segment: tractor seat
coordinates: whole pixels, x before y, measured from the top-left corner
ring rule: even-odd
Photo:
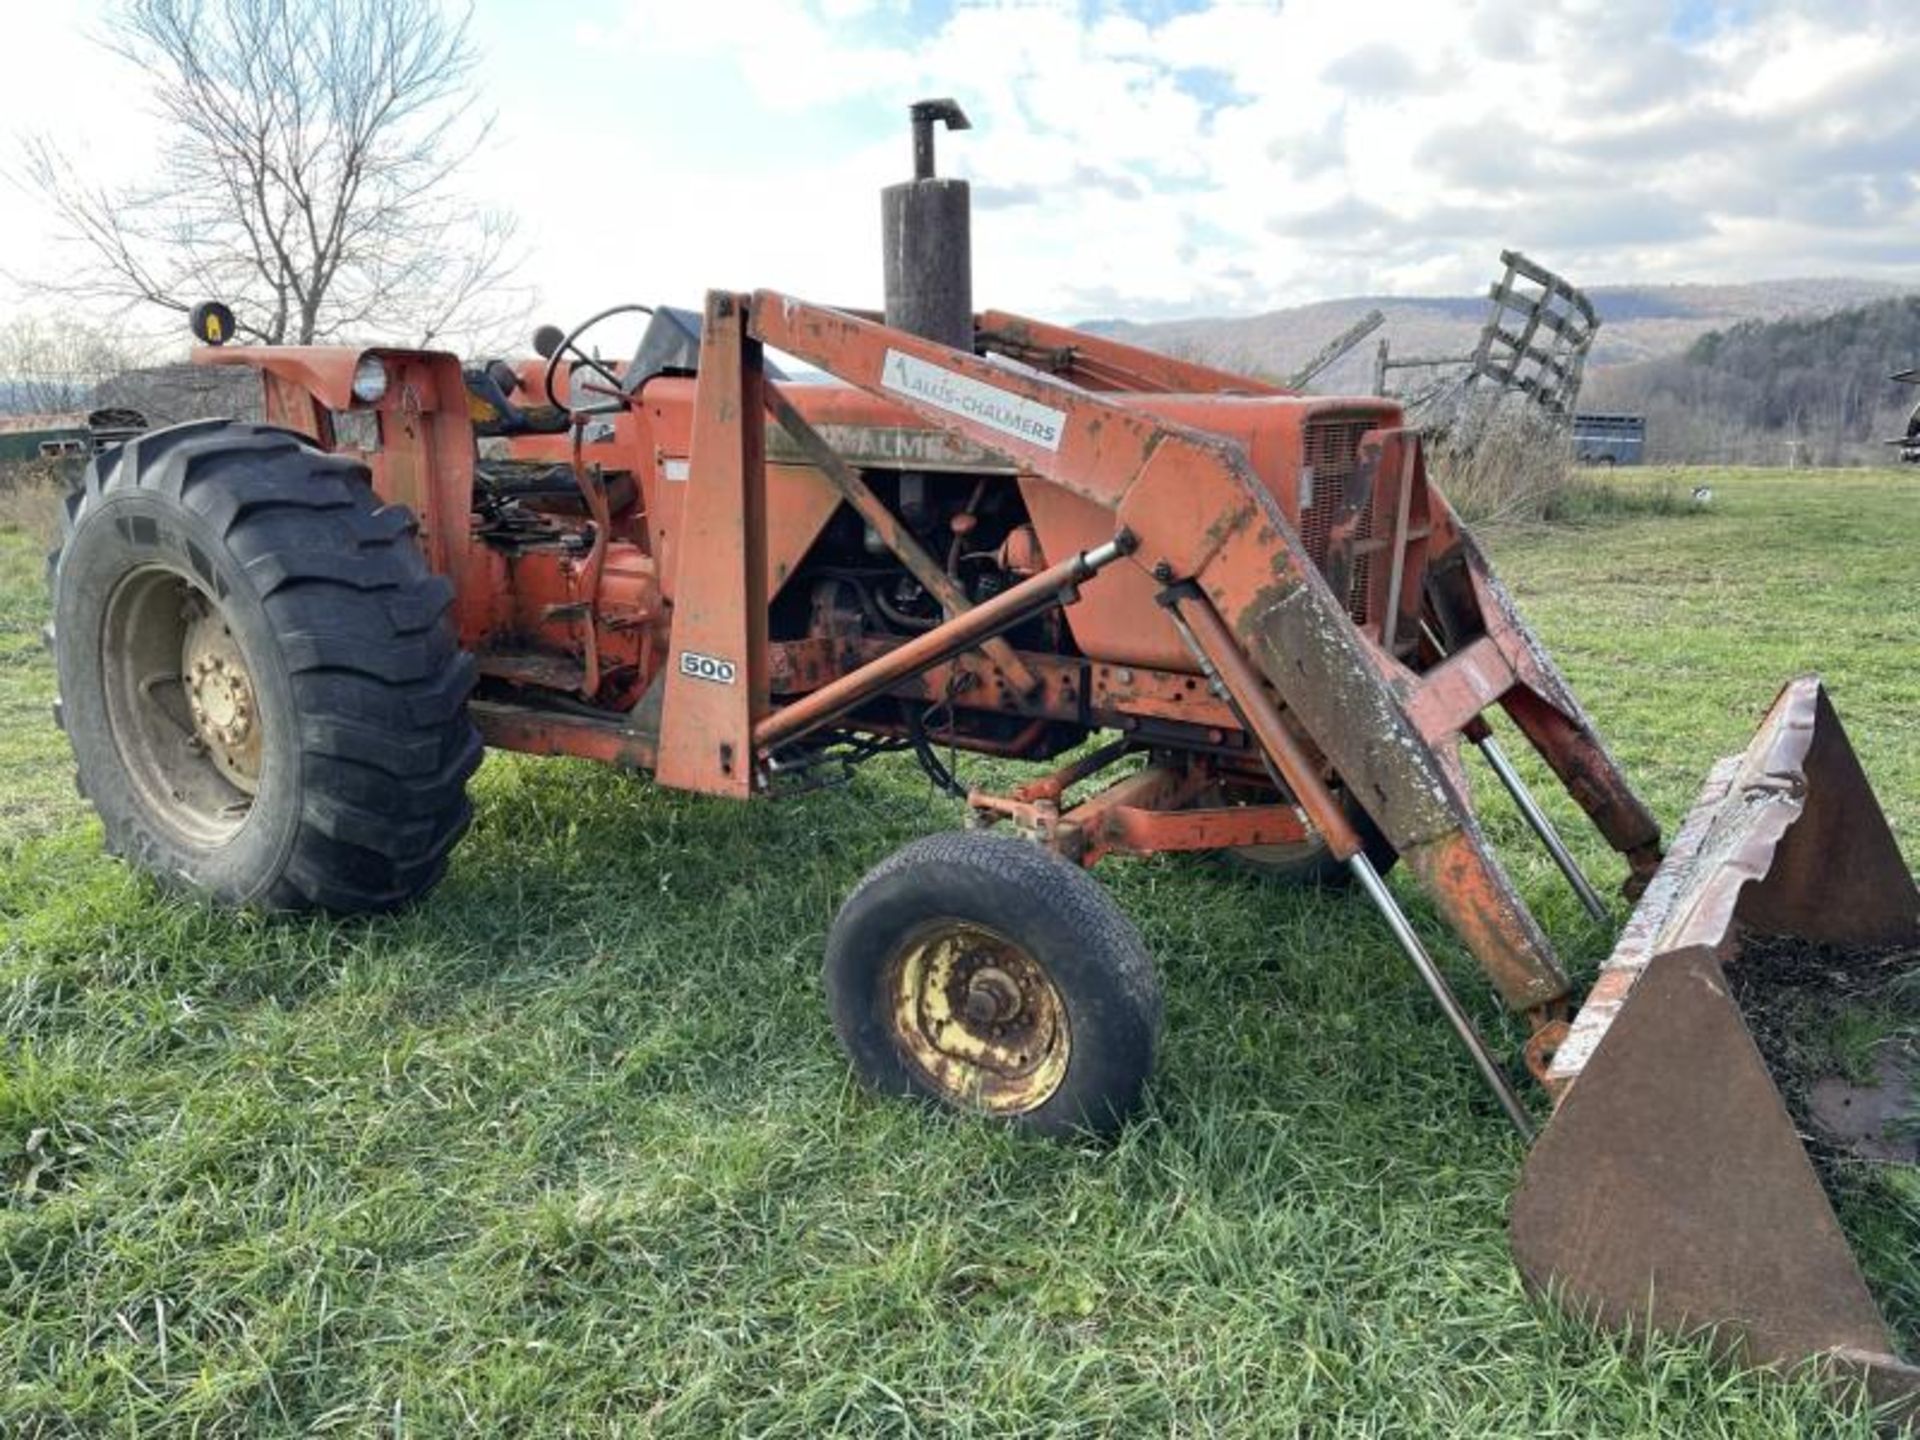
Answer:
[[[504,361],[494,360],[481,367],[463,367],[462,373],[468,395],[469,418],[476,436],[503,436],[564,433],[570,427],[567,411],[544,405],[521,407],[509,397],[519,386],[518,378]]]
[[[651,379],[660,375],[695,376],[698,370],[703,319],[700,312],[673,306],[656,306],[634,355],[622,373],[622,391],[632,397]],[[789,378],[771,360],[763,360],[764,373],[767,379],[778,381]]]

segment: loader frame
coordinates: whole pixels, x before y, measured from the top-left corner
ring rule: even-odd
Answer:
[[[1319,839],[1344,864],[1363,850],[1336,786],[1364,807],[1512,1009],[1526,1012],[1535,1031],[1526,1059],[1543,1078],[1570,1015],[1568,976],[1475,822],[1458,746],[1463,738],[1486,750],[1594,909],[1599,904],[1494,747],[1486,713],[1503,709],[1629,866],[1631,893],[1659,866],[1659,832],[1562,677],[1427,472],[1419,433],[1393,422],[1369,429],[1318,566],[1241,445],[1180,418],[1289,394],[1279,387],[997,310],[976,316],[977,356],[883,325],[872,314],[831,309],[765,290],[707,295],[674,591],[660,681],[629,715],[475,700],[473,717],[490,745],[637,766],[673,787],[742,799],[765,793],[788,751],[878,694],[953,696],[1040,721],[1079,714],[1129,727],[1141,714],[1177,716],[1221,745],[1184,750],[1073,806],[1059,777],[971,802],[981,824],[1005,820],[1074,859]],[[350,379],[367,354],[389,367],[379,447],[361,451],[381,496],[414,509],[432,565],[455,582],[462,640],[479,653],[481,673],[583,692],[607,640],[605,493],[581,454],[582,417],[551,449],[570,456],[599,539],[585,553],[514,571],[552,632],[578,636],[579,663],[487,651],[493,589],[467,526],[475,472],[460,369],[450,356],[415,352],[248,348],[199,350],[202,362],[258,365],[265,375],[267,417],[341,449],[334,418],[355,408]],[[954,452],[1007,464],[1053,503],[1076,505],[1089,543],[986,606],[970,606],[765,369],[770,346],[914,415]],[[839,503],[849,503],[941,601],[948,618],[905,644],[768,642],[767,614],[776,535],[812,529]],[[1028,615],[1078,600],[1081,585],[1099,585],[1093,604],[1137,628],[1172,627],[1191,663],[1180,669],[1080,663],[1010,649],[1002,634]],[[769,437],[779,437],[824,479],[806,518],[769,513]],[[1279,804],[1196,805],[1211,779],[1249,773],[1274,785]],[[628,581],[626,636],[663,608],[651,572]]]
[[[1424,884],[1509,1004],[1547,1027],[1562,1020],[1570,982],[1475,823],[1459,764],[1458,741],[1486,738],[1485,711],[1504,708],[1643,883],[1660,861],[1658,830],[1536,638],[1426,473],[1418,434],[1398,427],[1375,430],[1361,443],[1362,480],[1334,527],[1324,576],[1240,448],[1123,397],[1177,384],[1185,394],[1279,393],[1237,378],[991,312],[978,325],[987,348],[1027,363],[1018,369],[771,291],[708,297],[687,525],[699,538],[699,567],[675,618],[673,653],[741,659],[745,683],[715,687],[677,660],[668,667],[657,773],[666,784],[746,798],[761,766],[858,700],[904,678],[882,656],[790,706],[770,707],[766,649],[748,619],[764,609],[753,537],[765,486],[757,440],[763,406],[810,452],[808,425],[763,376],[759,350],[770,345],[866,391],[899,403],[953,438],[1005,454],[1027,473],[1105,511],[1130,566],[1150,579],[1155,602],[1184,638],[1227,722],[1247,732],[1298,811],[1291,820],[1276,805],[1234,815],[1181,809],[1202,786],[1191,772],[1160,767],[1062,814],[1059,783],[974,800],[982,817],[1004,816],[1084,862],[1119,847],[1138,853],[1319,835],[1342,862],[1362,849],[1327,779],[1337,774]],[[984,627],[965,609],[923,639],[928,670],[972,645]],[[1365,559],[1374,602],[1358,625],[1340,596]]]

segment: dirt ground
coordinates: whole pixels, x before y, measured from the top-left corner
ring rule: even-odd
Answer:
[[[1914,1202],[1920,1191],[1920,948],[1901,946],[1866,951],[1833,949],[1786,936],[1748,939],[1726,971],[1751,1032],[1797,1125],[1819,1177],[1856,1246],[1904,1245],[1910,1257],[1920,1245]],[[1882,1282],[1872,1287],[1908,1357],[1920,1353],[1920,1320],[1904,1296]]]

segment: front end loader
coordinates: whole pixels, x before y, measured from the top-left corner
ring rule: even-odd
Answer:
[[[670,787],[756,802],[797,793],[884,753],[908,754],[968,805],[969,829],[916,842],[877,867],[845,902],[829,936],[824,980],[836,1034],[872,1085],[1055,1134],[1112,1132],[1134,1111],[1151,1070],[1160,1020],[1159,982],[1137,932],[1087,871],[1108,854],[1222,853],[1290,881],[1350,885],[1380,912],[1508,1121],[1533,1145],[1513,1215],[1514,1251],[1531,1283],[1614,1324],[1702,1330],[1762,1362],[1827,1361],[1894,1403],[1916,1394],[1725,983],[1750,936],[1788,935],[1859,948],[1920,941],[1920,897],[1821,689],[1790,684],[1744,758],[1721,765],[1671,849],[1427,467],[1420,436],[1388,399],[1315,397],[971,303],[963,184],[933,176],[932,126],[965,122],[951,101],[914,107],[916,178],[887,194],[887,309],[831,308],[772,291],[710,291],[701,313],[651,308],[633,359],[605,362],[574,331],[536,336],[542,360],[472,367],[420,350],[201,346],[195,359],[261,372],[266,424],[205,421],[141,435],[96,459],[72,499],[53,583],[62,720],[111,847],[164,880],[230,903],[354,912],[400,906],[436,883],[469,815],[463,786],[486,746],[633,766]],[[1598,922],[1612,917],[1493,736],[1495,714],[1534,749],[1621,860],[1635,908],[1613,959],[1583,998],[1475,818],[1461,756],[1477,748]],[[1421,889],[1531,1035],[1518,1058],[1487,1044],[1386,878],[1398,864]],[[944,757],[963,750],[1042,765],[1010,791],[964,790]],[[203,343],[233,329],[216,305],[194,316]],[[790,380],[782,356],[820,373]]]

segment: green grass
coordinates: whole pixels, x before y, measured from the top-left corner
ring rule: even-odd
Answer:
[[[39,547],[0,535],[0,1434],[587,1433],[683,1435],[1868,1434],[1866,1418],[1807,1383],[1726,1374],[1694,1347],[1601,1338],[1528,1302],[1506,1256],[1503,1213],[1522,1152],[1360,899],[1277,892],[1239,874],[1178,858],[1102,867],[1165,970],[1169,1028],[1148,1115],[1110,1149],[1056,1147],[864,1096],[850,1080],[823,1017],[815,972],[838,899],[891,848],[959,818],[905,765],[869,767],[851,787],[780,805],[729,807],[577,763],[492,757],[476,782],[478,818],[443,887],[410,914],[381,923],[268,922],[166,898],[103,856],[50,722]],[[1496,544],[1504,570],[1665,821],[1677,819],[1714,756],[1741,745],[1781,678],[1822,667],[1910,858],[1920,840],[1920,677],[1913,664],[1915,476],[1717,474],[1705,514],[1637,514]],[[1588,967],[1607,949],[1502,807],[1488,803],[1495,835],[1562,950]],[[1885,1291],[1920,1312],[1897,1214],[1872,1263]],[[1440,946],[1484,1025],[1518,1039],[1454,947]]]

